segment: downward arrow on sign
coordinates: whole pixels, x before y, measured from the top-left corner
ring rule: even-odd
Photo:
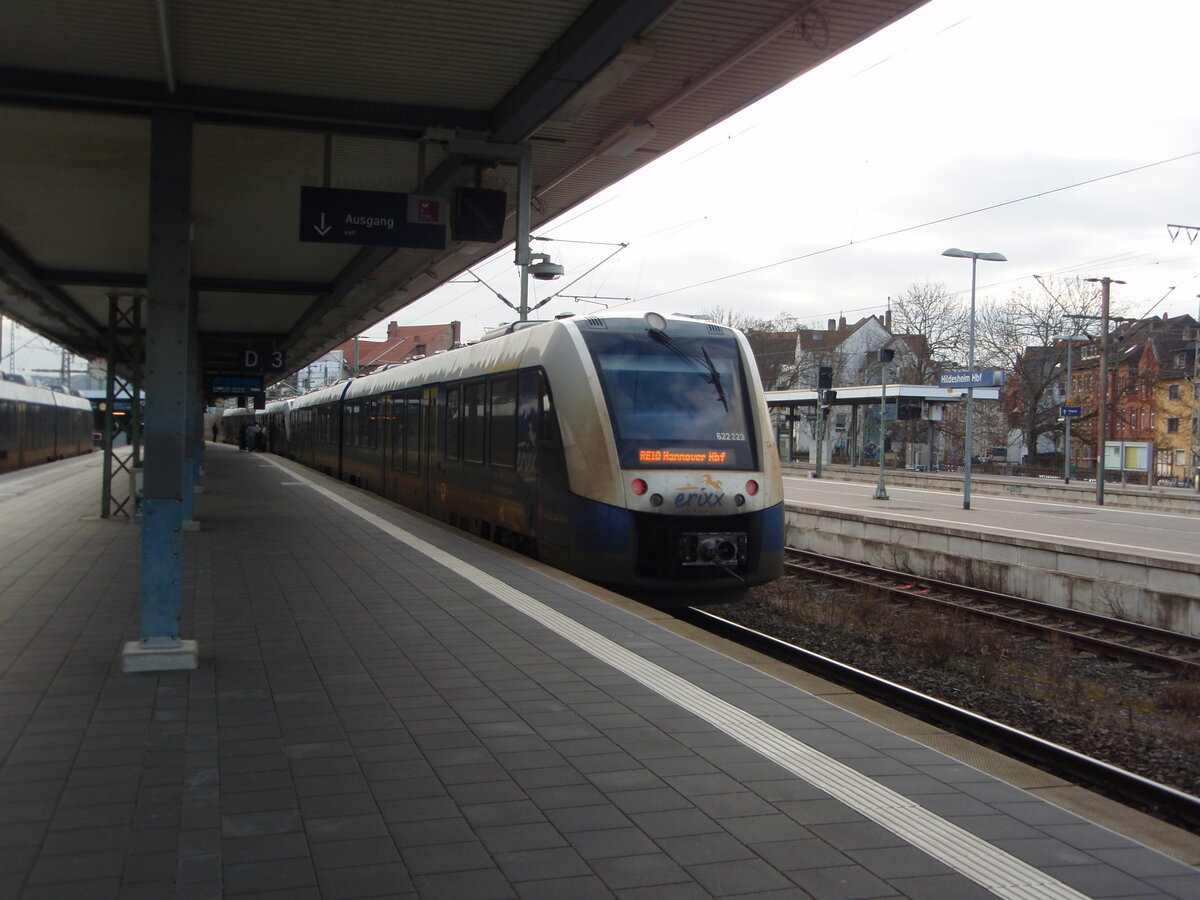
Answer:
[[[319,235],[323,236],[329,232],[332,226],[327,226],[325,223],[325,215],[322,211],[320,224],[319,226],[315,225],[313,226]]]

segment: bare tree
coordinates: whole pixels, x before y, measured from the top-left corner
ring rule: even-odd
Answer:
[[[942,282],[916,282],[891,301],[892,331],[898,335],[916,335],[924,338],[924,350],[920,353],[913,347],[911,379],[913,383],[929,383],[935,374],[949,362],[964,357],[968,330],[968,313],[961,302],[957,302]]]
[[[1078,279],[1059,281],[1042,278],[1037,293],[1020,287],[1004,301],[985,300],[978,311],[976,331],[976,367],[985,366],[999,368],[1010,374],[1013,384],[1009,394],[1012,406],[1007,411],[1010,422],[1021,430],[1028,453],[1036,455],[1040,436],[1060,429],[1053,389],[1065,375],[1066,344],[1053,340],[1057,336],[1098,333],[1097,314],[1100,308],[1100,287]]]
[[[782,312],[771,318],[758,316],[728,308],[714,306],[705,311],[714,322],[728,326],[744,332],[765,332],[769,333],[794,332],[804,327],[795,316]]]

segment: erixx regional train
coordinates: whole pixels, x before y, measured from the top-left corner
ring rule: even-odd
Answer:
[[[765,402],[748,345],[740,331],[689,317],[608,313],[512,325],[503,335],[270,405],[257,418],[268,428],[269,449],[467,531],[523,551],[565,571],[662,605],[730,600],[742,589],[781,574],[784,538],[782,481]],[[246,410],[227,415],[226,440],[235,440]]]
[[[0,473],[91,452],[93,448],[93,412],[90,404],[86,399],[68,393],[32,385],[4,376],[0,381]]]

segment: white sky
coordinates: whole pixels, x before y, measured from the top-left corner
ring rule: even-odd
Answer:
[[[841,313],[851,320],[886,309],[887,299],[919,281],[934,280],[967,297],[970,262],[940,257],[946,247],[1002,252],[1010,263],[979,263],[978,295],[1000,299],[1019,286],[1040,292],[1032,276],[1111,277],[1128,282],[1113,289],[1139,313],[1196,314],[1200,282],[1200,247],[1182,234],[1172,244],[1166,224],[1200,225],[1200,82],[1193,76],[1200,4],[1180,0],[933,0],[923,8],[534,232],[564,241],[627,242],[631,245],[567,293],[633,299],[625,308],[697,313],[717,306],[768,317],[787,312],[819,327]],[[461,320],[466,339],[516,316],[483,285],[449,284],[387,319],[406,325]],[[533,246],[567,267],[559,282],[532,282],[535,301],[555,292],[611,252],[613,247],[547,243]],[[509,250],[474,267],[476,272],[515,304],[520,293]],[[600,306],[559,297],[534,316],[600,310]]]
[[[852,321],[878,311],[917,281],[941,282],[965,299],[970,286],[970,262],[940,257],[946,247],[1003,252],[1009,263],[979,263],[979,297],[1004,298],[1017,287],[1040,291],[1032,276],[1120,278],[1113,295],[1129,302],[1132,314],[1197,314],[1200,285],[1200,240],[1170,239],[1166,224],[1200,225],[1200,87],[1194,63],[1200,27],[1200,3],[1180,0],[933,0],[921,9],[535,232],[565,241],[627,242],[631,245],[568,292],[631,299],[626,308],[699,313],[718,306],[769,318],[785,312],[817,327],[842,314]],[[465,339],[517,316],[482,285],[450,284],[384,320],[365,335],[382,338],[388,319],[411,325],[461,320]],[[531,282],[535,302],[562,288],[615,248],[558,242],[538,245],[568,270],[560,282]],[[511,249],[476,265],[475,271],[515,304],[520,293]],[[559,297],[534,315],[596,311],[599,305]],[[17,369],[59,362],[27,351]]]

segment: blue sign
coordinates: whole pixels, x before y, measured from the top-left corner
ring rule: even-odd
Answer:
[[[1081,407],[1075,406],[1064,406],[1060,406],[1060,416],[1065,418],[1068,417],[1081,417]]]
[[[983,387],[997,387],[1004,384],[1004,374],[1001,370],[989,369],[990,370],[945,372],[939,374],[939,386],[944,387],[978,388]]]
[[[403,193],[325,188],[301,186],[299,240],[308,242],[392,246],[425,249],[444,249],[446,245],[446,229],[447,201],[441,197],[411,195]]]
[[[210,379],[210,393],[217,396],[246,396],[263,392],[263,376],[213,375]]]

